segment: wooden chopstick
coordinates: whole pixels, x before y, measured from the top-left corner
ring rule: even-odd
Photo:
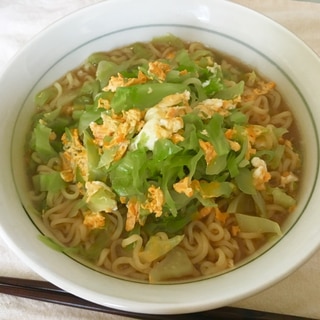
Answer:
[[[63,290],[49,282],[45,281],[37,280],[25,279],[13,277],[8,277],[0,276],[0,284],[3,285],[13,286],[31,288],[36,288],[36,289],[52,291],[59,292],[66,292]]]
[[[269,320],[306,320],[308,319],[294,316],[278,314],[238,308],[228,307],[219,308],[214,310],[207,311],[188,314],[168,315],[157,315],[151,314],[133,313],[121,310],[114,309],[90,302],[68,293],[52,284],[48,282],[44,281],[24,279],[0,276],[0,293],[3,293],[35,300],[47,302],[94,311],[129,317],[136,319],[147,320],[159,320],[163,319],[172,320],[192,320],[196,319],[200,320],[207,319],[228,319],[232,320],[242,319],[251,320],[249,319]]]

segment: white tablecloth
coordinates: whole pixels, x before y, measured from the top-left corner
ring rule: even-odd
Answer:
[[[96,3],[101,0],[0,0],[0,72],[11,57],[35,35],[56,20],[82,7]],[[234,304],[234,306],[320,319],[320,250],[311,259],[290,276],[274,286],[252,297]],[[238,3],[245,5],[270,17],[286,27],[303,40],[320,55],[320,4],[315,1],[306,2],[295,0],[233,0]],[[82,310],[74,308],[61,306],[0,294],[0,319],[12,320],[21,319],[28,320],[71,319],[106,319],[123,320],[127,318]],[[0,275],[22,277],[35,279],[41,278],[21,262],[0,238]]]

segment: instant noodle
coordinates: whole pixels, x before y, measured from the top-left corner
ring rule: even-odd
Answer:
[[[276,90],[275,82],[263,80],[257,73],[199,43],[188,43],[171,35],[154,39],[148,43],[137,43],[108,52],[94,53],[78,68],[68,73],[35,97],[37,111],[34,116],[26,153],[27,171],[31,185],[31,195],[36,209],[60,250],[92,262],[102,270],[121,277],[154,283],[176,281],[189,281],[229,270],[245,257],[250,256],[271,237],[281,236],[281,223],[295,209],[301,163],[297,152],[298,140],[293,124],[293,116]],[[50,242],[45,235],[44,240]]]

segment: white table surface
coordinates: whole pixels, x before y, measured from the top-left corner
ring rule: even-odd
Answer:
[[[82,7],[96,3],[101,1],[99,0],[0,0],[0,72],[19,49],[23,47],[31,38],[50,24],[64,16]],[[320,249],[313,257],[291,275],[274,286],[260,293],[245,300],[237,302],[233,306],[306,317],[320,320]],[[278,0],[234,0],[234,1],[267,15],[287,28],[303,40],[320,56],[320,1]],[[29,319],[35,320],[66,319],[70,320],[93,319],[105,319],[124,320],[128,318],[67,307],[0,294],[0,319],[12,320]],[[0,237],[0,275],[38,279],[42,279],[20,261],[11,251]]]

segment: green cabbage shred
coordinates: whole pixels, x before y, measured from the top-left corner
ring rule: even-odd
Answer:
[[[74,129],[78,130],[80,141],[86,152],[85,159],[88,175],[84,177],[79,163],[72,184],[80,183],[84,187],[86,181],[99,181],[108,187],[99,189],[86,201],[82,201],[80,206],[96,212],[119,210],[125,213],[125,204],[119,200],[125,199],[126,203],[132,199],[144,204],[148,199],[148,190],[152,185],[162,190],[165,199],[160,217],[141,206],[140,214],[144,224],[134,227],[133,233],[146,233],[151,237],[141,255],[146,261],[153,261],[176,247],[182,239],[182,231],[186,225],[197,217],[197,213],[203,206],[216,207],[221,199],[230,199],[229,214],[234,214],[241,231],[281,234],[279,224],[268,219],[268,213],[261,193],[255,186],[253,176],[253,166],[247,156],[249,142],[248,127],[255,128],[260,134],[274,137],[275,144],[272,149],[266,150],[257,148],[255,156],[263,159],[270,170],[278,167],[284,152],[284,146],[276,142],[285,135],[286,131],[269,124],[266,128],[256,125],[249,124],[247,117],[239,107],[230,108],[226,114],[215,112],[211,115],[204,116],[195,108],[199,103],[212,99],[232,102],[243,94],[245,81],[242,77],[228,81],[226,72],[215,62],[215,57],[211,51],[204,50],[196,56],[186,51],[182,42],[173,36],[154,39],[155,43],[173,43],[177,50],[176,56],[160,61],[170,65],[170,69],[165,80],[159,80],[156,76],[146,83],[117,88],[115,92],[102,91],[113,76],[123,75],[127,78],[134,78],[141,72],[147,74],[148,60],[152,55],[151,50],[137,42],[131,47],[136,56],[123,63],[116,63],[109,60],[105,53],[96,53],[90,56],[86,63],[96,67],[96,77],[91,81],[87,81],[68,98],[68,102],[72,107],[72,112],[66,117],[62,108],[49,112],[44,106],[54,99],[60,99],[54,86],[41,91],[36,97],[36,103],[40,110],[34,117],[29,147],[44,164],[65,152],[65,147],[61,141],[63,135],[67,136],[70,142],[76,144],[72,134]],[[160,103],[166,96],[177,94],[188,93],[191,111],[181,116],[184,128],[179,131],[184,139],[175,143],[171,138],[158,138],[152,147],[148,147],[148,133],[141,137],[135,148],[130,148],[118,159],[114,160],[120,146],[115,144],[109,149],[97,144],[90,127],[92,123],[103,124],[103,115],[110,116],[134,109],[144,112]],[[46,192],[51,195],[59,192],[67,186],[59,171],[34,173],[33,186],[36,192]],[[286,192],[284,188],[269,186],[264,192],[274,199],[275,203],[287,209],[295,205],[295,199]],[[110,239],[110,231],[105,228],[91,231],[97,235],[97,241],[84,255],[96,259],[99,251]],[[198,183],[190,196],[176,190],[174,185],[185,178]],[[215,157],[208,162],[200,141],[212,145],[216,153]],[[227,130],[234,130],[233,141],[239,145],[239,150],[233,149],[226,135]],[[162,230],[172,237],[164,242],[155,235]],[[101,107],[101,101],[109,101],[110,109]],[[186,260],[178,250],[171,255]],[[135,135],[131,133],[124,137],[133,142]],[[168,265],[174,264],[169,256]],[[51,246],[61,249],[48,240]],[[159,277],[154,270],[154,278]],[[30,167],[36,165],[31,161]],[[188,266],[186,273],[191,272]],[[179,102],[176,107],[182,106]]]

